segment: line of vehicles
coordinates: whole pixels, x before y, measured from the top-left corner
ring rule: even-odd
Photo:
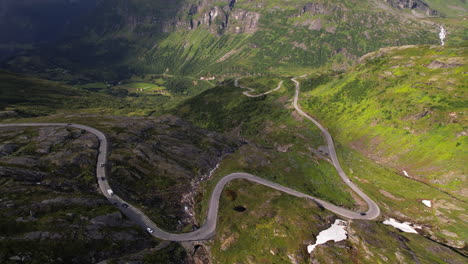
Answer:
[[[115,195],[112,189],[107,189],[107,193],[111,196],[113,196]],[[146,229],[147,233],[148,231],[151,235],[154,231],[152,228],[148,227]],[[125,203],[121,203],[120,206],[123,208],[128,208],[129,206],[129,205]],[[99,179],[102,181],[104,181],[106,180],[105,177],[100,177]],[[119,205],[120,204],[117,202],[113,202],[114,205],[118,207]],[[106,165],[103,163],[101,163],[100,166],[103,167]]]
[[[151,234],[155,232],[154,231],[152,228],[148,227],[147,226],[146,231]],[[112,189],[107,189],[107,193],[111,196],[114,196],[114,191],[113,193]],[[123,208],[127,208],[129,207],[128,204],[124,203],[123,202],[120,206]],[[113,202],[113,204],[117,207],[119,207],[119,203],[117,202]],[[106,180],[105,177],[100,177],[99,179],[102,181],[104,181]],[[366,216],[366,212],[360,212],[360,215],[364,216],[365,214]],[[106,165],[103,163],[101,163],[100,166],[103,167]],[[347,180],[350,182],[352,181],[348,178]]]
[[[117,202],[113,202],[113,204],[117,207],[119,207],[119,205],[123,208],[128,208],[129,206],[128,204],[124,203],[120,204]],[[114,192],[110,189],[107,189],[107,192],[110,196],[114,196]],[[151,234],[155,231],[152,228],[148,227],[145,229]],[[104,178],[103,176],[102,178]]]

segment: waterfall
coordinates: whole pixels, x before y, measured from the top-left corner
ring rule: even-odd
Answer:
[[[440,37],[441,44],[442,46],[445,45],[444,39],[446,38],[446,33],[447,35],[446,29],[442,26],[440,26],[439,39]]]

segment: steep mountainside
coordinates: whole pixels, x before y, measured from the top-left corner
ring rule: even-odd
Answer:
[[[461,198],[466,198],[468,189],[462,184],[466,179],[463,160],[467,159],[465,148],[467,132],[466,127],[466,73],[468,69],[466,65],[467,48],[450,48],[423,46],[409,46],[398,48],[387,48],[367,55],[361,59],[364,63],[345,76],[319,76],[308,81],[308,89],[313,89],[308,97],[304,97],[307,106],[330,126],[338,137],[349,143],[352,147],[365,153],[379,163],[385,164],[404,174],[403,169],[412,178],[427,182],[445,190]]]
[[[0,60],[12,55],[19,51],[32,49],[37,46],[46,44],[59,39],[68,31],[72,29],[75,23],[79,23],[81,16],[89,12],[95,7],[95,0],[20,0],[2,0],[0,3],[0,33]]]
[[[163,73],[182,75],[226,74],[249,72],[285,71],[291,73],[304,67],[317,67],[332,63],[339,67],[345,62],[382,47],[395,45],[437,43],[437,26],[433,23],[418,18],[405,10],[417,10],[418,14],[432,15],[439,14],[420,1],[411,2],[399,1],[340,0],[326,1],[321,0],[265,1],[228,0],[220,1],[209,0],[151,1],[146,0],[114,1],[97,1],[97,7],[84,19],[85,23],[51,47],[33,51],[9,61],[6,66],[13,70],[31,72],[44,71],[44,66],[49,69],[65,69],[73,73],[81,72],[99,79],[113,80],[127,76],[134,72]]]

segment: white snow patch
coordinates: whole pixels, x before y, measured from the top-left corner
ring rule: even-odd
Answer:
[[[414,229],[416,228],[421,229],[421,227],[419,226],[414,225],[408,222],[399,223],[399,222],[392,218],[388,218],[390,219],[384,221],[383,224],[392,226],[404,232],[410,233],[414,233],[418,234],[418,232]]]
[[[446,29],[442,26],[440,26],[439,39],[440,37],[441,44],[442,46],[445,45],[444,38],[445,40],[447,32]]]
[[[409,177],[408,173],[404,170],[403,171],[404,175],[407,177]]]
[[[313,245],[308,245],[307,248],[309,254],[314,250],[317,245],[326,243],[328,241],[332,240],[336,242],[338,242],[346,239],[347,237],[347,233],[345,229],[346,225],[346,222],[342,220],[338,219],[336,219],[334,224],[329,228],[320,232],[316,239],[316,243]]]
[[[432,202],[429,200],[422,200],[421,202],[428,207],[432,207]]]

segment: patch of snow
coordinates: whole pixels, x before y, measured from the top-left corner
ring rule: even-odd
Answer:
[[[347,237],[347,233],[345,229],[346,225],[346,222],[342,220],[338,219],[336,219],[334,224],[329,228],[320,232],[316,239],[316,243],[313,245],[308,245],[307,248],[309,254],[314,250],[317,245],[326,243],[328,241],[332,240],[336,242],[338,242],[346,239]]]
[[[430,200],[422,200],[421,202],[428,207],[432,207],[432,204]]]
[[[440,28],[439,36],[441,43],[442,46],[445,45],[444,38],[445,40],[447,32],[446,30],[442,25]]]
[[[408,222],[399,223],[399,222],[392,218],[388,218],[390,219],[384,221],[383,224],[392,226],[400,230],[401,231],[409,233],[414,233],[418,234],[418,232],[413,228],[417,228],[420,229],[421,227],[414,225]]]
[[[404,175],[407,177],[409,177],[408,173],[404,170],[403,171]]]

